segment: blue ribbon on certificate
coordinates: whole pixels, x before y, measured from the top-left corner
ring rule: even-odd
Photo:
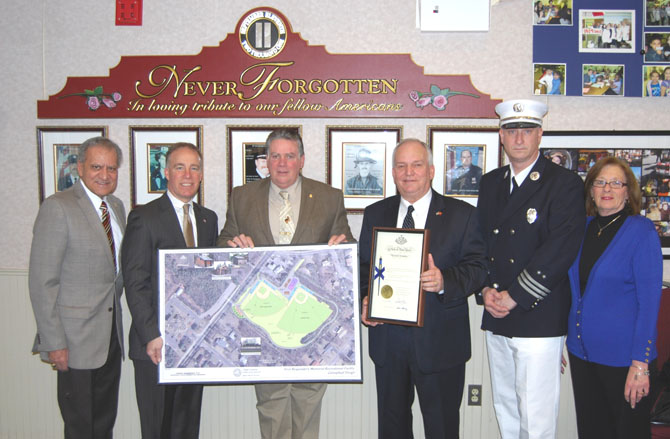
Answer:
[[[373,281],[378,278],[378,292],[379,294],[381,280],[384,279],[384,274],[385,268],[382,263],[382,258],[379,258],[379,266],[375,268],[375,273],[373,279]]]

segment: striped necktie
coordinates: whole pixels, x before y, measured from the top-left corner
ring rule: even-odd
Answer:
[[[404,218],[402,228],[405,229],[414,229],[414,220],[412,214],[413,210],[414,212],[414,206],[410,205],[407,210],[406,216]]]
[[[101,203],[100,209],[102,213],[102,224],[106,233],[109,245],[114,263],[115,270],[116,272],[117,266],[115,248],[113,233],[111,227],[111,222],[107,206],[107,203],[103,200]]]

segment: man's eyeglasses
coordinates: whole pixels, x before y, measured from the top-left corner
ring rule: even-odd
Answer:
[[[594,187],[603,188],[607,185],[609,184],[610,188],[613,189],[620,189],[627,185],[627,183],[622,182],[618,180],[613,180],[608,182],[608,181],[600,179],[596,179],[592,183]]]

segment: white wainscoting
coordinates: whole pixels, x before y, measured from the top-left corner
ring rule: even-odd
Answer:
[[[30,352],[35,331],[35,325],[29,300],[27,270],[0,270],[0,351],[3,355],[0,377],[0,439],[51,439],[62,438],[62,423],[56,400],[54,371]],[[323,404],[320,435],[322,439],[369,439],[377,437],[374,368],[367,354],[367,330],[363,328],[364,383],[360,385],[347,384],[329,385]],[[255,439],[260,437],[255,406],[255,397],[252,386],[210,386],[205,389],[200,439]],[[470,311],[473,357],[467,364],[465,384],[483,384],[482,407],[466,406],[465,396],[461,411],[461,437],[465,439],[496,439],[499,435],[491,400],[489,374],[483,333],[479,328],[482,310],[470,300]],[[118,417],[115,430],[115,439],[136,439],[140,437],[138,416],[135,402],[132,364],[127,360],[123,366]],[[558,438],[563,439],[576,438],[574,407],[569,375],[563,376]],[[417,438],[425,437],[417,401],[414,407],[414,431]],[[126,330],[130,325],[130,316],[124,308],[124,319]]]

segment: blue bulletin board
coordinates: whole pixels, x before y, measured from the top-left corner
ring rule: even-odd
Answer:
[[[660,94],[670,97],[670,6],[670,0],[533,0],[529,3],[533,9],[534,24],[533,33],[533,90],[535,94],[549,94],[592,97],[618,96],[637,97]],[[657,80],[654,72],[659,73]]]

